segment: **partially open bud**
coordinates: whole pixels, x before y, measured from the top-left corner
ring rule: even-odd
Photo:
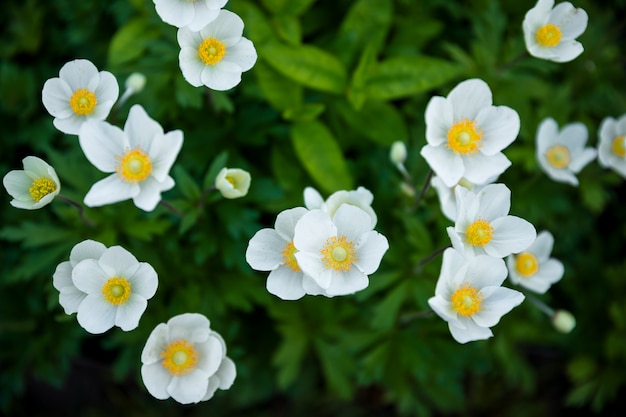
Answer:
[[[562,333],[569,333],[575,328],[576,324],[576,320],[574,316],[569,311],[563,310],[556,310],[551,319],[552,323],[556,330]]]
[[[251,176],[247,171],[240,169],[229,169],[225,167],[218,174],[215,181],[215,186],[221,193],[224,198],[231,199],[243,197],[248,193],[251,181]]]

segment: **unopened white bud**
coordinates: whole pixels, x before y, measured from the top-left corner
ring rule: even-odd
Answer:
[[[556,330],[562,333],[569,333],[575,328],[576,324],[576,320],[572,313],[568,311],[564,310],[556,310],[551,319],[552,323]]]
[[[133,91],[133,93],[138,93],[142,91],[145,86],[146,82],[146,77],[143,73],[135,72],[128,77],[125,82],[125,87],[128,89]]]
[[[395,164],[403,164],[407,157],[407,151],[406,147],[404,143],[400,141],[397,141],[392,144],[390,151],[390,160]]]

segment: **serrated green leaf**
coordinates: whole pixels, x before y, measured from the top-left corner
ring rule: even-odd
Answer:
[[[396,141],[406,142],[408,139],[408,132],[403,118],[396,108],[388,103],[380,101],[367,101],[359,111],[355,110],[350,106],[343,103],[338,103],[337,108],[340,114],[352,129],[353,129],[374,142],[382,145],[389,146]]]
[[[328,343],[318,338],[315,344],[317,353],[320,360],[325,377],[331,392],[335,393],[338,397],[346,399],[350,398],[354,389],[354,385],[349,376],[355,366],[352,358],[347,351],[340,346]]]
[[[18,226],[11,226],[5,227],[0,230],[0,239],[15,242],[21,242],[21,246],[25,248],[36,248],[58,242],[62,242],[71,241],[74,234],[71,229],[57,227],[49,225],[30,222],[25,222]]]
[[[160,28],[154,25],[148,20],[144,18],[137,18],[128,22],[116,32],[111,41],[108,53],[108,61],[110,66],[114,67],[122,65],[142,55],[146,48],[149,42],[159,37],[160,33]]]
[[[285,389],[291,385],[296,379],[300,372],[301,363],[308,347],[308,340],[306,336],[305,330],[300,328],[293,323],[288,325],[282,325],[279,328],[283,337],[283,341],[276,352],[273,359],[274,363],[279,367],[278,378],[278,383],[281,388]]]
[[[372,325],[375,329],[385,331],[390,329],[394,326],[398,312],[404,301],[409,294],[408,281],[403,281],[398,285],[380,302],[376,306],[374,315],[372,321]]]

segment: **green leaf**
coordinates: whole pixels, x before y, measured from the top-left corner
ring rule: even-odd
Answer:
[[[188,199],[192,201],[196,201],[200,197],[201,191],[198,185],[185,169],[184,169],[182,165],[175,165],[173,172],[177,187],[178,187],[184,196]]]
[[[292,45],[298,45],[301,43],[302,31],[300,20],[296,17],[292,15],[278,15],[271,20],[276,32],[283,40]]]
[[[351,106],[347,105],[343,102],[338,104],[337,109],[346,122],[356,131],[376,143],[387,146],[391,145],[395,141],[407,142],[408,138],[408,132],[403,118],[396,108],[388,103],[380,101],[367,101],[359,111],[354,110]]]
[[[305,12],[316,0],[261,0],[266,9],[272,13],[277,14],[290,14],[299,15]]]
[[[182,77],[174,77],[175,87],[175,95],[177,103],[184,108],[194,108],[198,109],[202,107],[203,101],[203,95],[206,90],[203,88],[198,88],[191,85]]]
[[[337,394],[340,398],[347,399],[351,397],[355,385],[349,376],[353,371],[354,365],[353,359],[345,349],[337,345],[328,343],[318,338],[315,344],[318,355],[321,362],[323,371],[331,392]]]
[[[36,248],[58,242],[72,241],[74,234],[69,228],[62,228],[44,224],[29,222],[25,222],[20,225],[15,227],[5,227],[0,230],[0,239],[16,242],[21,242],[22,247],[27,248]]]
[[[228,159],[228,151],[222,151],[214,158],[205,175],[203,183],[203,188],[206,189],[214,185],[215,179],[220,170],[226,166]]]
[[[366,84],[368,76],[377,63],[376,59],[377,53],[377,49],[373,42],[368,43],[361,56],[358,64],[353,74],[347,96],[348,100],[353,107],[357,110],[361,108],[367,98],[364,88]]]
[[[286,120],[305,121],[311,121],[316,119],[319,115],[325,111],[326,107],[323,103],[307,103],[302,106],[298,108],[294,108],[285,110],[282,115]]]
[[[255,65],[254,71],[260,88],[264,96],[275,109],[280,110],[295,109],[301,106],[303,99],[303,89],[301,85],[284,76],[260,60]]]
[[[113,37],[110,44],[108,54],[108,61],[110,66],[114,67],[119,66],[133,60],[142,55],[150,41],[154,40],[160,36],[160,27],[152,25],[149,20],[142,18],[138,18],[130,21],[118,30]]]

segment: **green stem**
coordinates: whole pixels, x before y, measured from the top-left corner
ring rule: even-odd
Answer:
[[[496,70],[497,74],[505,71],[509,69],[525,58],[530,56],[530,55],[527,50],[524,50],[524,51],[509,61],[499,66]]]
[[[430,262],[432,260],[436,257],[443,253],[446,249],[451,247],[451,245],[447,245],[447,246],[441,248],[432,253],[418,262],[415,267],[414,270],[416,273],[420,271],[426,263]]]
[[[433,170],[431,169],[428,174],[421,191],[414,203],[413,205],[413,209],[416,209],[419,205],[424,197],[424,196],[430,185],[432,178],[434,174]]]
[[[186,214],[174,206],[170,203],[164,200],[160,200],[159,203],[161,205],[167,209],[172,213],[178,217],[181,218]]]
[[[77,208],[80,220],[89,227],[93,228],[94,226],[95,228],[95,223],[84,216],[84,207],[79,203],[70,198],[60,194],[56,197],[63,201]]]

